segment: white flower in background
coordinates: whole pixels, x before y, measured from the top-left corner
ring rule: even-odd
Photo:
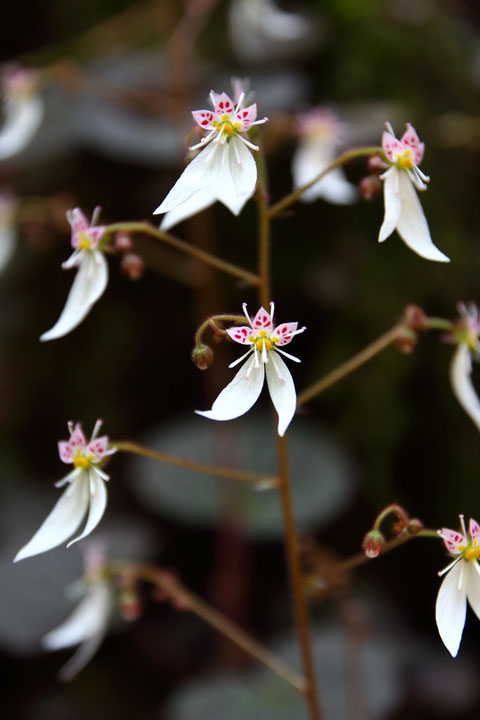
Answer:
[[[106,288],[108,280],[108,265],[104,256],[99,247],[100,240],[104,234],[104,227],[95,225],[101,208],[96,207],[90,225],[79,207],[67,212],[67,218],[72,230],[71,243],[75,250],[69,259],[61,265],[63,269],[79,268],[76,275],[65,306],[58,320],[54,326],[40,337],[41,341],[51,340],[64,336],[79,325],[90,311],[95,302],[100,298]]]
[[[0,192],[0,273],[7,266],[11,259],[16,246],[16,226],[15,217],[18,203],[16,198],[8,192]]]
[[[232,43],[237,54],[242,58],[248,61],[260,61],[279,56],[298,55],[311,46],[314,34],[311,21],[305,17],[295,13],[287,12],[278,7],[273,0],[232,0],[230,7],[229,20],[229,27]]]
[[[280,354],[296,362],[301,360],[279,349],[291,342],[294,336],[303,332],[306,328],[297,329],[299,324],[295,322],[284,323],[273,328],[274,303],[270,304],[271,309],[269,314],[262,306],[251,321],[244,302],[242,307],[250,326],[231,327],[226,332],[237,343],[250,346],[247,353],[229,365],[230,369],[249,356],[234,378],[220,394],[209,411],[196,411],[196,413],[210,419],[223,421],[236,418],[244,414],[254,405],[262,390],[266,374],[268,389],[273,403],[278,415],[278,435],[283,436],[294,415],[296,407],[296,393],[292,377]]]
[[[94,655],[104,638],[114,609],[114,596],[113,587],[107,571],[105,554],[103,548],[95,544],[89,544],[86,549],[84,560],[85,567],[84,576],[75,590],[80,590],[80,602],[69,617],[59,626],[43,637],[42,642],[43,649],[53,651],[80,644],[80,646],[69,661],[62,667],[59,674],[61,679],[65,681],[70,680],[80,672]]]
[[[407,122],[407,129],[400,140],[396,138],[390,125],[386,123],[387,130],[382,137],[382,147],[390,167],[380,176],[384,183],[384,194],[385,214],[378,238],[379,242],[386,240],[395,229],[408,247],[425,259],[441,262],[450,262],[449,258],[436,248],[431,239],[429,228],[415,189],[426,190],[429,179],[418,167],[424,155],[424,144],[420,142],[414,128]]]
[[[472,366],[472,354],[476,360],[480,357],[480,320],[477,306],[471,302],[468,306],[459,302],[458,307],[460,319],[454,326],[451,333],[447,336],[447,340],[457,345],[450,367],[450,378],[454,394],[460,404],[473,421],[480,431],[480,402],[471,380]]]
[[[480,620],[480,566],[478,562],[480,555],[480,527],[474,519],[470,519],[468,534],[465,527],[464,516],[460,514],[461,532],[443,528],[438,531],[451,555],[455,558],[439,575],[446,575],[440,587],[436,604],[436,622],[442,640],[453,657],[457,655],[465,623],[467,602]]]
[[[257,175],[256,163],[249,149],[258,150],[258,148],[243,136],[252,126],[264,123],[268,119],[256,120],[257,113],[256,104],[243,108],[244,93],[241,94],[236,104],[224,93],[216,94],[212,91],[210,95],[214,110],[200,110],[191,112],[198,126],[209,133],[197,144],[189,150],[202,149],[200,153],[192,160],[154,214],[166,213],[160,227],[165,230],[208,207],[218,200],[228,207],[233,214],[238,215],[247,201],[255,191]]]
[[[36,73],[33,71],[16,67],[9,67],[4,71],[3,78],[4,100],[4,120],[0,130],[0,160],[5,160],[17,154],[27,146],[36,132],[43,118],[44,112],[43,102],[38,92],[38,79]]]
[[[60,441],[58,445],[60,458],[64,463],[73,464],[74,469],[54,485],[57,487],[68,486],[39,529],[27,544],[17,553],[14,562],[49,550],[64,542],[76,532],[88,512],[87,520],[82,533],[69,542],[67,547],[90,534],[100,522],[106,508],[107,498],[105,483],[110,478],[100,467],[104,458],[114,453],[117,449],[108,447],[108,436],[97,437],[103,421],[97,420],[91,439],[87,442],[80,423],[68,422],[70,437],[68,441]]]
[[[333,112],[326,108],[316,108],[298,118],[298,130],[300,137],[300,142],[293,158],[292,165],[292,171],[295,190],[311,181],[334,162],[341,137],[341,125]],[[342,204],[349,204],[354,202],[358,195],[357,189],[347,181],[342,168],[336,168],[300,196],[300,200],[304,202],[311,202],[321,197],[331,203]]]

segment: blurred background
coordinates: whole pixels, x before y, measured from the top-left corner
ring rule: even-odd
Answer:
[[[299,145],[296,116],[320,105],[338,118],[334,149],[379,143],[385,120],[391,121],[398,137],[410,121],[427,146],[422,168],[432,179],[421,199],[435,245],[453,259],[451,264],[429,263],[410,252],[395,233],[381,246],[376,242],[383,215],[382,196],[339,207],[322,199],[296,205],[273,224],[272,279],[278,321],[297,320],[309,330],[295,340],[294,353],[304,361],[294,369],[297,389],[303,389],[394,325],[408,302],[420,304],[428,314],[454,318],[457,300],[480,302],[480,12],[477,3],[457,0],[314,0],[270,3],[263,0],[147,0],[140,2],[33,0],[12,5],[3,30],[0,57],[8,72],[14,63],[36,71],[38,122],[19,149],[0,160],[0,191],[7,209],[1,219],[5,247],[0,280],[0,665],[4,684],[2,708],[19,720],[158,718],[162,720],[266,720],[307,717],[296,693],[187,613],[155,602],[146,588],[141,618],[130,625],[117,616],[97,655],[71,684],[61,684],[55,674],[72,652],[43,653],[40,638],[68,616],[75,604],[63,590],[83,572],[78,546],[59,549],[13,566],[12,559],[34,532],[59,495],[52,484],[64,474],[55,443],[67,436],[66,420],[82,420],[87,435],[100,416],[111,439],[132,439],[172,454],[275,473],[275,440],[268,397],[263,397],[246,417],[223,426],[192,415],[193,408],[206,409],[231,376],[225,366],[237,356],[230,347],[216,347],[214,367],[202,374],[189,360],[195,328],[210,313],[239,313],[244,300],[256,311],[256,291],[195,263],[151,239],[135,238],[135,249],[147,266],[140,279],[132,280],[120,254],[110,258],[109,288],[80,327],[64,338],[41,345],[37,338],[54,324],[65,301],[73,276],[59,267],[70,254],[70,234],[64,211],[79,205],[88,217],[96,204],[103,207],[102,222],[149,219],[184,167],[192,109],[208,107],[208,91],[229,91],[231,77],[249,78],[260,115],[271,118],[259,135],[264,144],[272,202],[292,190],[291,164]],[[454,399],[448,377],[452,348],[431,333],[408,356],[391,348],[301,410],[291,427],[291,473],[298,525],[306,546],[325,568],[357,551],[377,512],[395,500],[430,527],[456,527],[459,512],[480,519],[479,432]],[[437,635],[434,616],[439,570],[448,563],[442,545],[434,540],[420,539],[355,571],[328,599],[312,601],[316,661],[327,719],[474,718],[480,710],[479,622],[469,610],[459,657],[453,661]],[[260,491],[119,454],[110,461],[109,510],[94,536],[103,540],[113,560],[145,559],[173,570],[182,581],[297,666],[278,497],[273,490]],[[256,207],[251,201],[237,220],[219,203],[172,232],[251,271],[256,269]],[[355,186],[368,171],[362,158],[347,166],[346,179]]]

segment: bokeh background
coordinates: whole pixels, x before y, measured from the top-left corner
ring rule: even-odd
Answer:
[[[15,253],[0,277],[0,649],[3,711],[20,720],[159,718],[163,720],[304,718],[304,709],[295,693],[189,615],[153,601],[145,589],[143,615],[132,625],[118,618],[95,658],[71,684],[61,685],[55,674],[70,653],[44,654],[38,643],[73,607],[63,588],[82,573],[78,548],[60,549],[12,567],[11,559],[37,528],[57,497],[52,483],[64,473],[55,448],[69,419],[82,420],[87,433],[100,416],[111,439],[133,439],[171,453],[274,472],[275,446],[269,402],[266,397],[243,419],[220,427],[192,415],[193,408],[207,408],[228,377],[232,348],[219,346],[214,367],[202,374],[189,361],[195,327],[210,312],[239,312],[243,300],[256,307],[255,291],[196,264],[154,241],[138,238],[136,248],[148,266],[140,281],[131,281],[113,256],[108,290],[79,328],[61,340],[40,344],[37,337],[55,323],[72,280],[59,266],[69,255],[69,229],[63,214],[68,207],[102,205],[104,222],[147,219],[172,186],[184,163],[192,109],[206,107],[209,89],[228,90],[231,76],[249,77],[260,112],[271,120],[263,130],[272,201],[291,190],[290,166],[296,146],[294,115],[320,103],[336,111],[344,124],[344,145],[378,144],[385,119],[401,134],[404,122],[413,122],[427,148],[422,168],[433,178],[422,200],[435,244],[453,260],[450,265],[427,262],[410,252],[395,234],[379,247],[376,240],[383,213],[382,197],[341,208],[321,201],[297,205],[273,224],[272,288],[280,321],[297,320],[309,330],[295,341],[294,353],[304,360],[294,373],[300,390],[394,325],[406,303],[416,302],[432,315],[454,318],[456,301],[480,301],[480,36],[478,3],[442,0],[316,0],[282,3],[283,23],[248,24],[244,16],[256,2],[233,0],[152,0],[140,2],[34,0],[11,5],[0,46],[1,61],[38,69],[45,116],[40,128],[22,152],[0,164],[0,185],[18,198]],[[396,500],[430,527],[456,526],[458,512],[480,519],[479,432],[455,401],[447,377],[452,348],[433,335],[423,336],[411,356],[391,348],[304,408],[291,427],[291,471],[300,533],[325,563],[356,553],[378,510]],[[420,539],[358,570],[332,597],[312,602],[317,661],[327,719],[478,718],[480,626],[470,611],[458,659],[452,660],[437,635],[433,614],[439,570],[448,562],[440,542]],[[145,559],[173,569],[187,585],[297,664],[278,503],[274,490],[261,492],[118,454],[110,463],[109,507],[95,537],[103,538],[113,559]],[[251,201],[237,220],[220,204],[174,230],[180,237],[253,270],[256,266],[256,208]],[[364,160],[348,165],[348,180],[356,184],[367,173]]]

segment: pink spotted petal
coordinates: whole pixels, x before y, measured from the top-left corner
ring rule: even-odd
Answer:
[[[480,546],[480,527],[478,523],[471,517],[469,525],[469,533],[474,545]]]
[[[70,441],[59,441],[58,444],[59,455],[62,462],[67,463],[67,464],[72,462],[72,458],[74,446]]]
[[[212,124],[214,117],[214,113],[208,110],[198,110],[196,111],[192,111],[193,118],[198,125],[204,129],[209,130],[214,129]]]
[[[226,93],[223,93],[219,95],[214,95],[215,101],[215,113],[220,115],[227,114],[231,114],[234,110],[234,106],[233,102]]]
[[[89,228],[86,234],[93,242],[95,246],[99,243],[98,242],[103,235],[105,231],[104,226],[97,226]]]
[[[89,227],[89,223],[87,219],[79,207],[72,210],[68,210],[66,214],[67,218],[72,230],[72,235],[74,235],[81,231],[85,231]]]
[[[407,129],[401,138],[401,142],[412,150],[415,164],[419,165],[423,158],[424,152],[424,143],[421,143],[415,130],[408,122],[407,125]]]
[[[77,423],[74,428],[73,432],[71,434],[69,442],[71,446],[79,446],[83,448],[86,446],[87,442],[80,423]]]
[[[460,532],[452,530],[446,528],[442,528],[439,532],[440,538],[441,536],[448,551],[453,555],[457,555],[461,553],[466,548],[467,542],[465,537]]]
[[[252,324],[255,331],[259,331],[264,330],[268,332],[272,330],[273,324],[272,319],[269,313],[262,307],[261,307],[256,314]]]
[[[250,341],[249,339],[252,334],[252,329],[247,326],[242,326],[238,327],[233,327],[226,330],[231,339],[238,343],[245,345],[249,345]]]
[[[256,104],[253,104],[247,108],[242,108],[238,111],[236,115],[235,120],[241,123],[241,131],[245,131],[249,129],[254,121],[255,122],[257,115],[257,108]]]
[[[403,152],[404,148],[401,142],[390,133],[384,130],[382,137],[382,147],[384,152],[388,159],[393,162],[395,159],[395,154]]]
[[[100,461],[105,455],[108,449],[108,443],[109,441],[107,436],[102,436],[97,438],[89,443],[86,450],[88,454],[93,454],[95,458],[95,461]]]
[[[298,322],[287,322],[289,323],[284,323],[276,327],[273,331],[271,335],[272,339],[276,337],[278,338],[277,346],[282,346],[290,343],[294,336],[294,334],[298,327]]]

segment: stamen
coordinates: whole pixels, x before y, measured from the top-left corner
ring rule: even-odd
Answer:
[[[247,308],[247,303],[243,302],[245,303],[242,303],[242,308],[245,315],[251,327],[253,328],[253,325],[248,313]]]
[[[263,363],[267,363],[268,361],[265,338],[262,344],[262,361]]]
[[[458,557],[443,569],[436,574],[440,577],[441,577],[454,567],[462,558],[463,557]]]
[[[272,362],[277,375],[281,381],[285,381],[285,379],[282,375],[278,366],[276,357],[275,356],[275,352],[271,353]]]
[[[235,107],[234,114],[236,115],[238,112],[241,106],[245,96],[245,93],[242,91],[238,99],[236,109]]]
[[[289,359],[300,364],[301,360],[294,356],[286,352],[278,347],[277,348],[276,346],[275,351],[283,355]]]
[[[252,348],[239,358],[234,361],[230,364],[227,366],[230,368],[232,368],[239,364],[242,361],[252,352]]]
[[[270,317],[272,325],[273,327],[273,320],[274,316],[275,304],[272,300],[270,303]]]
[[[102,210],[102,206],[96,206],[93,211],[90,225],[91,227],[96,226],[99,219],[100,214]]]
[[[94,440],[97,436],[100,429],[103,423],[103,419],[97,419],[94,428],[91,438],[90,442]]]
[[[463,582],[464,571],[465,569],[465,564],[462,564],[459,578],[458,582],[458,586],[457,586],[459,591],[461,590]]]
[[[464,520],[464,516],[465,515],[461,514],[459,516],[462,531],[464,538],[467,538],[468,537]]]
[[[254,365],[256,368],[260,367],[260,364],[258,360],[258,352],[256,347],[255,345],[253,349],[254,351],[254,356],[255,358]]]
[[[259,150],[259,146],[255,145],[247,140],[242,135],[238,135],[239,139],[248,147],[253,150],[257,151]]]

